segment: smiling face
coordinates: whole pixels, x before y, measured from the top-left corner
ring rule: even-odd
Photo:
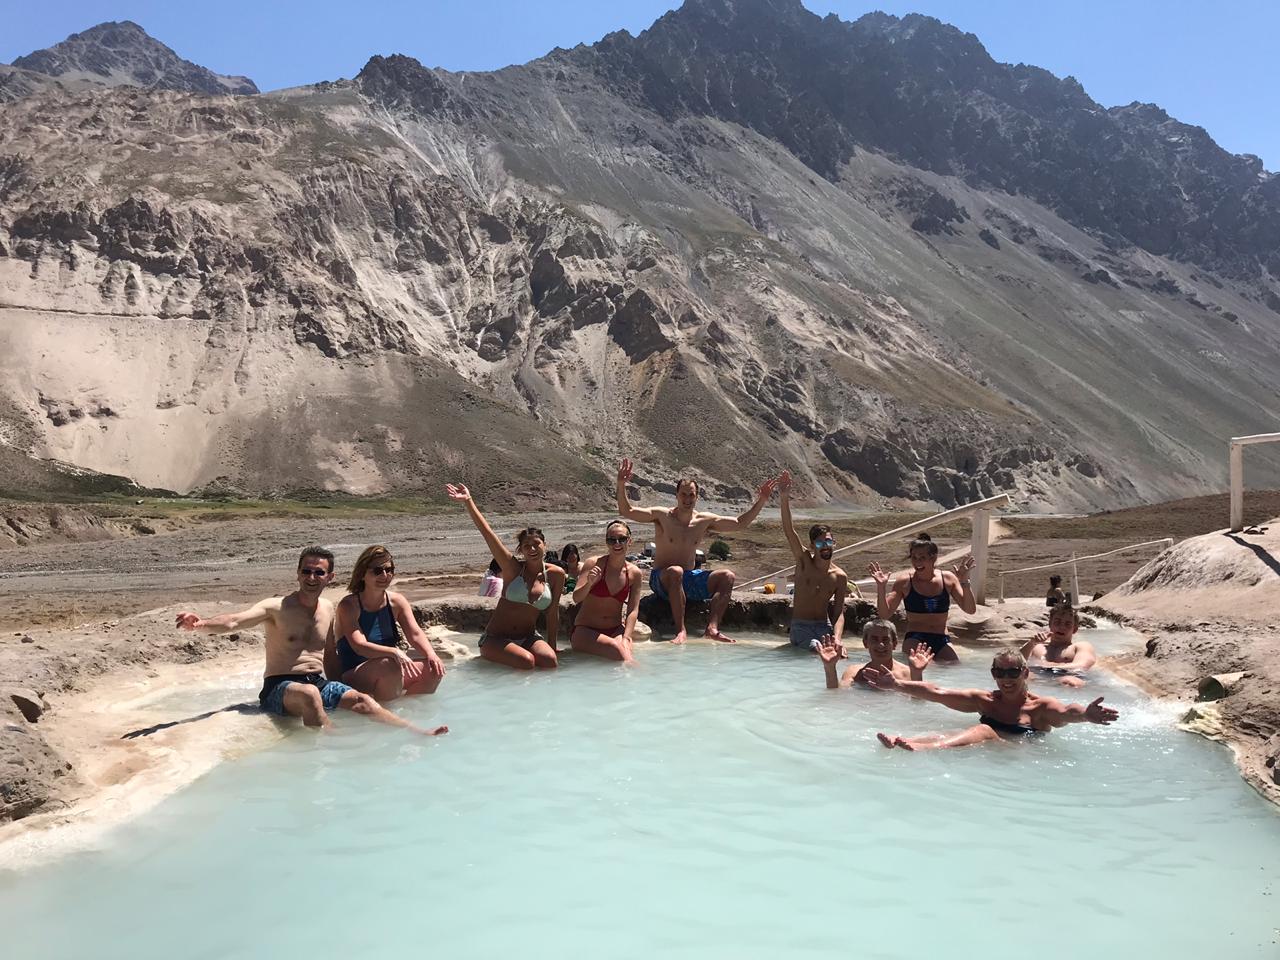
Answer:
[[[1026,692],[1027,687],[1028,671],[1025,660],[1017,651],[998,654],[993,660],[991,671],[994,682],[1002,694],[1016,695]]]
[[[631,535],[627,524],[620,522],[614,522],[607,527],[605,541],[608,555],[614,558],[621,557],[625,558],[631,543]]]
[[[809,530],[809,538],[816,556],[824,560],[830,560],[833,556],[835,545],[835,540],[829,527],[825,525],[816,524]]]
[[[677,504],[682,509],[692,510],[696,505],[699,494],[697,482],[689,478],[683,478],[677,483],[676,496]]]
[[[328,558],[307,554],[302,557],[299,564],[297,576],[299,593],[309,597],[319,596],[332,581],[334,574],[332,563]]]
[[[874,659],[882,661],[890,659],[898,644],[896,636],[892,630],[881,627],[873,627],[864,633],[863,644]]]
[[[1069,644],[1078,630],[1078,622],[1076,616],[1072,610],[1055,608],[1051,613],[1049,619],[1049,630],[1054,644]]]

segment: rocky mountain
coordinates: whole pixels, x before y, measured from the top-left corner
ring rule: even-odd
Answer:
[[[1276,178],[1150,106],[1104,111],[1071,80],[993,62],[975,38],[923,17],[816,18],[794,0],[691,0],[636,38],[625,34],[492,73],[445,73],[403,56],[374,56],[357,78],[244,99],[162,91],[38,89],[0,106],[0,434],[11,450],[176,490],[427,492],[454,475],[507,501],[603,502],[615,458],[638,457],[644,485],[663,492],[678,470],[692,465],[720,499],[740,498],[760,475],[791,465],[816,499],[949,505],[1005,490],[1031,509],[1082,509],[1200,493],[1223,486],[1228,435],[1276,429],[1280,351]],[[1250,452],[1250,484],[1280,480],[1280,461]]]
[[[71,80],[85,80],[110,86],[126,85],[213,95],[232,94],[255,94],[259,92],[252,80],[242,76],[222,76],[178,56],[172,49],[151,37],[138,24],[129,21],[103,23],[71,36],[50,48],[35,51],[14,61],[12,66],[36,73]]]

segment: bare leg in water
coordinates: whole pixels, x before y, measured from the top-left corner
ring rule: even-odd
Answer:
[[[890,748],[896,747],[910,751],[940,749],[968,746],[1000,738],[995,730],[983,724],[978,724],[961,731],[949,733],[929,734],[910,738],[889,735],[882,732],[876,734],[883,747]]]

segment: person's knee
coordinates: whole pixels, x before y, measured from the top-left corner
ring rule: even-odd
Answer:
[[[725,569],[717,572],[719,590],[732,590],[736,582],[736,574],[731,570]]]
[[[534,654],[534,659],[537,667],[541,669],[552,669],[558,667],[558,658],[554,652],[548,653],[540,653]]]
[[[341,706],[356,713],[366,715],[371,714],[377,709],[377,704],[373,696],[353,690],[345,693],[340,702]]]
[[[664,585],[671,588],[682,584],[684,572],[684,568],[679,566],[671,566],[663,569],[659,577]]]

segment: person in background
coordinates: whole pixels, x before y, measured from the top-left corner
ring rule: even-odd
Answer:
[[[1049,577],[1049,588],[1046,594],[1046,606],[1052,608],[1059,604],[1064,602],[1067,598],[1066,593],[1061,589],[1062,577],[1058,575],[1053,575]]]
[[[562,547],[559,556],[559,564],[566,574],[565,591],[571,593],[576,587],[578,577],[582,570],[583,566],[579,549],[575,544],[569,543]]]
[[[1052,608],[1049,614],[1048,631],[1037,634],[1023,645],[1021,651],[1032,669],[1055,678],[1063,685],[1077,687],[1085,685],[1085,675],[1098,661],[1092,643],[1074,638],[1079,628],[1079,613],[1068,604],[1062,603]]]
[[[832,562],[835,540],[827,524],[813,524],[808,531],[808,543],[802,542],[793,522],[790,506],[791,474],[784,470],[779,479],[781,525],[795,562],[792,618],[789,635],[792,647],[816,654],[827,639],[840,646],[844,625],[848,578],[844,570]]]
[[[502,582],[500,565],[495,558],[490,564],[481,582],[479,595],[486,597],[496,597],[500,595]]]

